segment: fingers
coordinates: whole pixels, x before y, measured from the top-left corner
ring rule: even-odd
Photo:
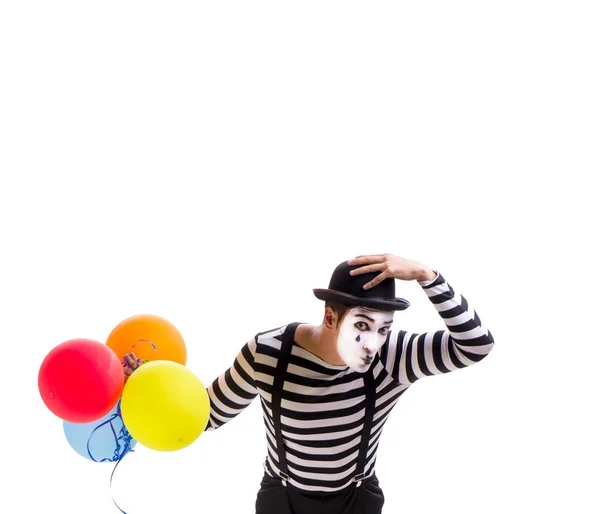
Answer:
[[[376,254],[372,255],[361,255],[354,258],[348,261],[348,265],[352,266],[357,265],[370,264],[379,263],[383,263],[386,258],[386,254]]]
[[[123,370],[124,378],[124,382],[126,383],[128,379],[131,375],[133,371],[124,360],[124,361],[121,362]]]
[[[366,265],[359,268],[354,269],[350,271],[350,275],[358,275],[380,271],[384,270],[386,266],[383,262],[382,263]]]
[[[375,278],[363,286],[364,289],[369,289],[374,287],[387,278],[393,275],[390,264],[390,254],[374,254],[372,255],[361,255],[348,261],[348,265],[353,266],[357,265],[361,267],[349,271],[351,275],[360,275],[362,274],[380,272]]]
[[[378,275],[372,280],[363,286],[364,289],[369,289],[376,286],[388,277],[388,271],[386,270]]]
[[[128,366],[133,370],[135,370],[138,366],[139,360],[133,352],[129,353],[129,354],[125,355],[125,361]]]
[[[351,270],[350,274],[354,276],[369,273],[382,272],[372,280],[363,286],[363,289],[367,290],[382,282],[388,276],[388,272],[385,254],[379,255],[359,256],[349,261],[348,264],[352,266],[355,265],[362,265],[361,267]]]
[[[124,360],[122,362],[123,369],[125,381],[126,382],[133,372],[145,362],[139,359],[132,351],[124,356]]]
[[[133,370],[126,362],[122,362],[123,371],[124,373],[127,377],[130,376],[133,371]]]

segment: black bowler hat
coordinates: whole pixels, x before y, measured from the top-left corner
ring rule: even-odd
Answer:
[[[350,275],[351,270],[361,267],[361,265],[350,266],[345,260],[336,267],[331,277],[328,289],[312,289],[318,299],[325,301],[333,301],[352,306],[361,306],[379,310],[394,311],[407,309],[410,305],[407,300],[395,297],[395,279],[389,277],[367,291],[362,287],[381,273],[374,272],[356,275]]]

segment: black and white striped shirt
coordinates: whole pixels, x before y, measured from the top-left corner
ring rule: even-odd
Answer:
[[[281,423],[291,484],[304,490],[329,492],[343,489],[353,482],[365,414],[364,376],[345,366],[331,365],[294,343],[285,379],[281,407]],[[447,329],[418,334],[392,330],[368,372],[374,375],[376,387],[376,407],[366,460],[365,472],[367,477],[374,473],[379,440],[388,416],[402,394],[416,381],[422,377],[454,371],[480,361],[492,350],[494,341],[490,332],[484,328],[477,314],[462,295],[455,292],[438,272],[433,281],[419,283],[446,324]],[[260,395],[268,447],[265,469],[271,476],[278,476],[278,461],[271,407],[273,378],[285,326],[267,332],[259,333],[241,349],[232,367],[207,387],[211,404],[210,420],[206,430],[215,430],[238,415],[256,396]]]

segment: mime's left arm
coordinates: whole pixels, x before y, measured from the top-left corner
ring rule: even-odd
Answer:
[[[475,310],[469,305],[465,297],[455,291],[439,272],[434,271],[436,277],[432,280],[423,280],[418,282],[446,325],[447,329],[418,334],[392,330],[385,345],[381,348],[379,354],[385,368],[392,377],[403,384],[413,383],[422,377],[451,372],[479,362],[490,353],[494,345],[493,335],[484,326]]]

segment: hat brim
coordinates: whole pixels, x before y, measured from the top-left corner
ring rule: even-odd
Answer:
[[[359,306],[388,311],[392,310],[396,311],[405,310],[411,305],[407,300],[400,298],[396,298],[392,300],[359,297],[345,293],[329,289],[313,289],[314,295],[319,299],[325,301],[332,301],[352,306]]]

